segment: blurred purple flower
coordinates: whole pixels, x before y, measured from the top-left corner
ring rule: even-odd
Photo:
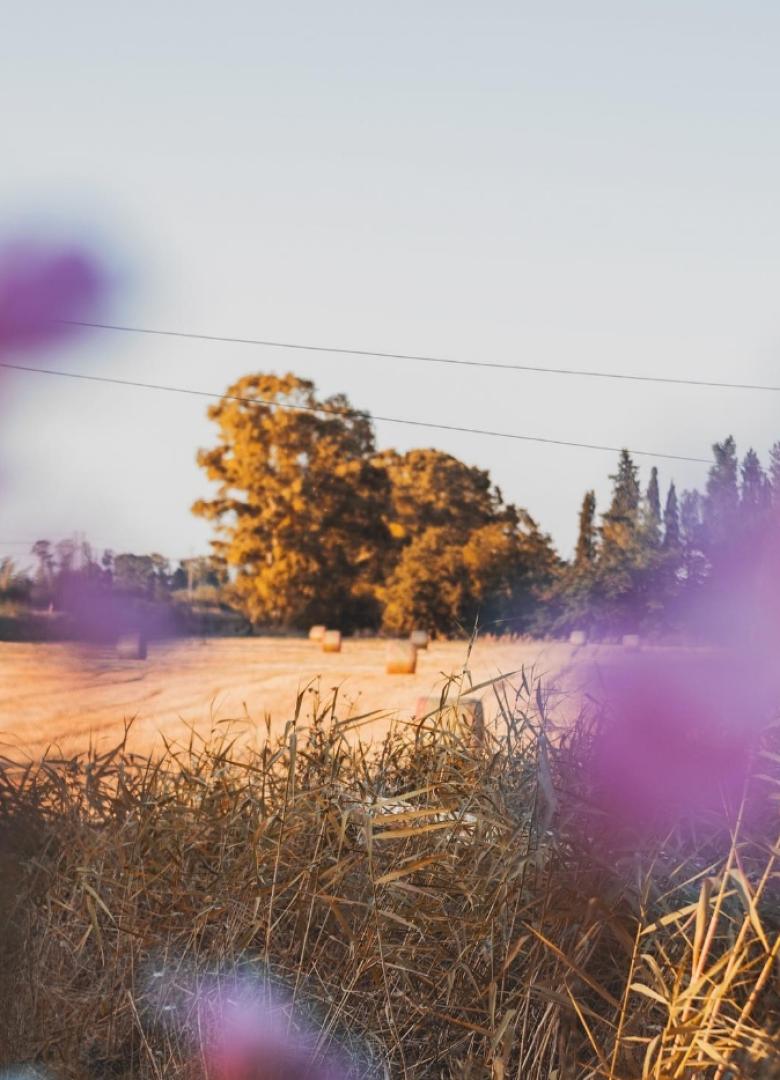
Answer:
[[[691,603],[690,613],[721,645],[718,649],[650,650],[618,655],[600,665],[593,675],[589,693],[605,705],[608,713],[596,740],[592,779],[596,796],[616,820],[638,824],[659,821],[669,824],[681,818],[735,810],[740,803],[757,741],[780,708],[780,554],[774,536],[769,536],[759,556],[748,559],[738,552],[723,555],[712,584]]]
[[[348,1064],[330,1054],[325,1056],[317,1052],[317,1032],[296,1030],[291,1027],[283,1001],[264,985],[245,980],[231,981],[228,986],[220,985],[201,995],[198,1010],[198,1029],[209,1077],[215,1080],[346,1080],[351,1074]]]
[[[81,246],[57,247],[36,242],[18,242],[0,248],[0,353],[35,349],[58,342],[75,331],[68,321],[89,321],[96,318],[108,293],[108,279],[102,264],[90,250]]]
[[[112,646],[120,636],[139,633],[145,640],[166,638],[175,633],[175,619],[172,607],[113,589],[98,582],[84,581],[76,577],[64,585],[59,600],[59,605],[67,613],[71,637],[78,641]]]
[[[732,805],[739,800],[748,767],[751,744],[758,727],[754,701],[745,699],[744,670],[736,656],[717,654],[674,655],[665,651],[620,658],[600,669],[601,696],[609,708],[608,716],[597,736],[592,777],[599,801],[621,821],[636,824],[722,810],[725,802]]]

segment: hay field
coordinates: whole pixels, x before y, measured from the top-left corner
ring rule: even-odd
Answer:
[[[176,742],[188,738],[190,724],[205,734],[216,720],[237,719],[244,722],[247,736],[266,732],[265,716],[270,716],[273,732],[279,732],[293,713],[298,692],[318,680],[324,697],[334,687],[340,687],[339,718],[377,710],[382,715],[362,729],[364,737],[383,736],[391,715],[411,716],[419,696],[439,692],[447,675],[461,671],[467,655],[466,642],[435,642],[419,654],[416,675],[385,675],[386,641],[345,639],[341,654],[327,655],[306,639],[259,638],[188,640],[150,646],[148,661],[118,660],[111,651],[62,645],[0,643],[0,740],[38,756],[51,744],[69,753],[84,749],[91,739],[100,746],[121,738],[124,720],[134,718],[131,746],[142,753],[159,744],[159,733]],[[556,642],[477,642],[468,661],[473,684],[523,668],[538,675],[555,675],[570,667],[575,650]],[[595,649],[577,650],[578,659],[605,651]]]

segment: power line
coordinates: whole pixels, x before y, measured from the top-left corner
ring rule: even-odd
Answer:
[[[426,363],[564,376],[569,376],[720,389],[780,392],[780,385],[769,385],[609,372],[593,370],[558,368],[536,365],[528,365],[389,352],[383,351],[228,336],[191,332],[71,320],[62,320],[68,325],[138,334],[303,351],[420,362]]]
[[[194,388],[175,386],[21,365],[0,361],[0,367],[15,370],[99,383],[194,396],[211,399],[233,401],[244,404],[282,408],[294,411],[304,411],[320,415],[359,418],[375,421],[416,427],[486,436],[541,444],[618,453],[624,448],[614,446],[596,444],[440,423],[379,415],[357,410],[335,410],[321,407],[198,390]],[[683,455],[634,449],[630,451],[633,455],[672,460],[709,464],[707,459]]]

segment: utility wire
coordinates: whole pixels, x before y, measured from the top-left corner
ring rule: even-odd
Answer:
[[[435,364],[568,376],[721,389],[780,392],[780,385],[769,385],[633,374],[506,363],[388,352],[373,350],[216,335],[201,333],[71,320],[62,320],[63,324],[82,327],[138,334],[303,351],[410,361]]]
[[[14,364],[0,361],[0,367],[15,370],[112,385],[181,394],[217,400],[233,401],[244,404],[282,408],[294,411],[303,411],[321,415],[357,418],[416,427],[486,436],[541,444],[618,453],[624,448],[618,447],[448,424],[379,415],[357,410],[337,410],[314,406],[198,390],[193,388],[168,385]],[[632,455],[708,464],[708,459],[668,453],[642,450],[629,450]]]

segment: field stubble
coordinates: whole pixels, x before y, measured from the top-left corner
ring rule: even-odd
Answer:
[[[274,733],[281,731],[294,710],[298,691],[310,685],[325,695],[338,686],[340,717],[375,712],[373,723],[361,727],[362,736],[383,737],[391,715],[411,717],[417,698],[439,691],[445,676],[462,670],[465,654],[464,642],[435,642],[419,653],[415,675],[387,675],[386,666],[387,641],[345,639],[340,654],[324,654],[316,643],[294,638],[258,638],[189,640],[150,645],[147,661],[119,660],[112,651],[61,645],[0,644],[0,739],[35,756],[54,745],[66,753],[85,749],[91,741],[105,747],[120,739],[125,721],[133,718],[132,747],[142,753],[161,746],[160,731],[170,740],[187,742],[190,725],[205,733],[215,721],[235,720],[245,740],[265,731],[268,716]],[[524,667],[545,674],[558,673],[570,663],[574,651],[565,645],[535,642],[477,642],[469,659],[475,683]]]

